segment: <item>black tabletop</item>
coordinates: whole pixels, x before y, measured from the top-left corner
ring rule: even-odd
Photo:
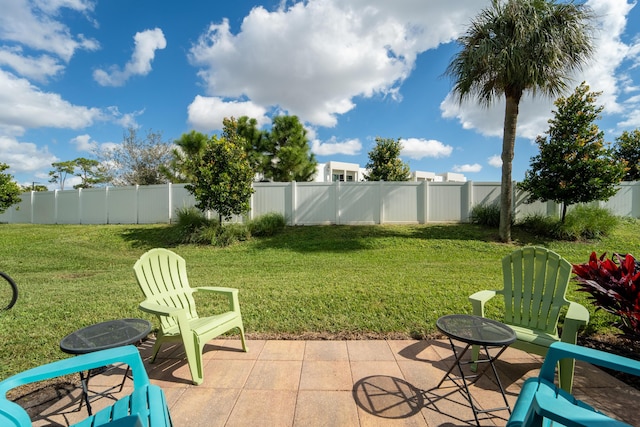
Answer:
[[[459,314],[454,314],[441,317],[437,320],[436,325],[441,332],[453,339],[474,345],[499,346],[508,346],[516,340],[516,335],[513,329],[502,323],[497,321],[478,316]]]
[[[151,329],[151,324],[147,320],[131,318],[133,319],[122,319],[112,320],[88,326],[78,330],[68,335],[61,340],[60,345],[61,350],[70,354],[82,354],[132,344],[142,339],[147,336]]]

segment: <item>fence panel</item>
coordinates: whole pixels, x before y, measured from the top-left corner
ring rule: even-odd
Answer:
[[[330,224],[337,224],[337,218],[336,202],[337,194],[337,186],[333,183],[296,183],[294,187],[295,191],[295,215],[294,220],[295,224],[313,225]]]
[[[382,223],[417,223],[421,220],[418,215],[419,191],[422,187],[422,184],[417,182],[410,182],[406,183],[384,183],[381,188],[382,192]]]
[[[254,183],[255,192],[252,197],[251,218],[255,218],[268,213],[278,213],[283,215],[291,225],[295,225],[292,218],[292,183],[265,183]]]
[[[39,224],[55,224],[57,219],[56,216],[56,204],[57,190],[52,192],[37,192],[33,194],[32,205],[32,222]]]
[[[138,206],[137,200],[138,194],[138,189],[135,187],[110,187],[108,191],[108,224],[138,224],[138,214],[137,210]]]
[[[140,191],[140,186],[138,189],[137,201],[138,205],[137,209],[138,213],[138,224],[166,223],[170,222],[171,207],[170,206],[170,185],[152,185],[144,187],[144,191]]]
[[[355,225],[360,225],[379,224],[381,219],[380,210],[380,192],[381,184],[372,182],[349,183],[339,182],[333,184],[338,192],[338,201],[337,206],[338,224]]]
[[[77,191],[59,191],[57,194],[57,198],[56,203],[57,209],[55,213],[56,223],[61,224],[77,224],[81,223],[80,208],[80,196],[81,192],[76,190]]]
[[[108,194],[109,188],[94,188],[90,189],[83,189],[81,192],[80,201],[81,223],[86,224],[104,224],[108,223]]]
[[[462,221],[461,212],[463,183],[434,183],[430,182],[429,187],[427,204],[428,212],[428,217],[430,222],[455,222]]]

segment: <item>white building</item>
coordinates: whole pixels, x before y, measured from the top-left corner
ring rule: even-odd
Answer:
[[[359,166],[359,164],[333,161],[325,163],[318,163],[314,182],[357,182],[365,180],[366,169]],[[463,174],[449,172],[437,174],[433,172],[417,171],[412,171],[410,181],[450,182],[466,182],[467,180]]]

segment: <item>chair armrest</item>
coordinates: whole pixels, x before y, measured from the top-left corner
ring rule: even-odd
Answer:
[[[574,426],[593,427],[597,426],[618,427],[632,427],[628,424],[614,419],[604,414],[562,400],[557,399],[552,395],[544,393],[536,393],[532,403],[532,409],[539,415],[545,418],[566,426]]]
[[[118,363],[124,363],[130,366],[133,374],[134,384],[135,389],[149,384],[149,380],[139,353],[136,347],[132,345],[127,346],[119,347],[76,356],[40,366],[28,370],[17,374],[6,379],[0,383],[0,397],[4,398],[8,391],[19,386],[97,368]]]
[[[229,303],[229,311],[239,312],[240,309],[238,295],[239,290],[235,288],[221,287],[198,287],[194,288],[194,292],[197,291],[213,292],[225,295],[228,297]]]
[[[561,341],[575,344],[577,341],[577,335],[580,328],[585,326],[588,324],[590,317],[589,311],[582,305],[575,302],[570,302],[569,307],[563,321],[563,327]]]
[[[139,304],[139,309],[145,312],[161,316],[176,317],[183,313],[187,311],[183,308],[179,308],[160,305],[147,300],[145,300]]]
[[[473,309],[473,314],[475,315],[484,317],[484,307],[486,302],[497,295],[498,291],[494,290],[484,290],[475,293],[468,297],[472,305]]]
[[[571,358],[607,368],[635,375],[640,376],[640,361],[598,350],[564,342],[555,342],[550,346],[543,363],[539,376],[548,381],[553,382],[557,362],[564,358]]]

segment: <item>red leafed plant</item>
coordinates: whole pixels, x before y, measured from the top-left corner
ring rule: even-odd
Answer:
[[[587,264],[573,264],[574,279],[579,283],[579,290],[592,294],[589,298],[598,309],[602,309],[619,317],[620,323],[616,325],[627,337],[640,340],[640,267],[632,255],[628,254],[624,256],[615,253],[611,259],[606,259],[606,252],[599,257],[593,251]]]

